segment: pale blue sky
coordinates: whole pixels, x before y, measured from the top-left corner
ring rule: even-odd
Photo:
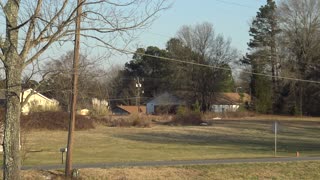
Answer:
[[[212,23],[216,32],[224,35],[224,37],[232,39],[232,46],[238,49],[242,54],[246,54],[247,44],[250,38],[248,34],[249,26],[252,19],[256,14],[260,6],[266,4],[266,0],[170,0],[174,3],[171,8],[162,12],[149,28],[138,32],[139,38],[130,45],[130,51],[135,51],[137,47],[157,46],[161,48],[165,48],[166,43],[170,38],[174,37],[181,26],[186,25],[195,25],[198,23],[207,22]],[[104,58],[103,59],[105,68],[109,68],[117,64],[123,66],[124,63],[130,61],[133,55],[120,55],[118,54]],[[62,51],[60,46],[53,48],[44,55],[44,57],[49,56],[52,58],[57,58],[68,51],[73,49],[73,47],[70,43],[64,47]],[[81,49],[83,54],[93,54],[96,58],[105,53],[105,49],[101,48],[90,48],[86,46],[82,46]]]
[[[173,4],[171,8],[163,12],[150,28],[149,28],[140,34],[138,41],[134,43],[142,47],[153,46],[157,46],[161,48],[164,48],[167,41],[172,37],[174,37],[179,28],[183,25],[194,25],[198,23],[207,22],[212,23],[217,33],[221,33],[226,37],[230,37],[232,40],[232,45],[242,53],[245,53],[247,48],[247,43],[250,37],[248,36],[249,25],[252,19],[256,14],[260,6],[266,4],[266,0],[173,0]],[[112,61],[116,63],[123,63],[126,61],[130,60],[130,57],[121,57],[121,61],[117,58]]]
[[[245,51],[246,49],[246,44],[249,39],[248,31],[249,29],[249,23],[256,14],[260,6],[265,4],[267,0],[195,0],[174,0],[174,3],[172,7],[166,11],[164,11],[158,19],[154,23],[140,38],[141,43],[148,45],[155,45],[164,47],[165,44],[169,37],[173,37],[182,25],[194,25],[206,21],[212,23],[217,33],[222,33],[224,36],[232,38],[233,45],[240,50]]]

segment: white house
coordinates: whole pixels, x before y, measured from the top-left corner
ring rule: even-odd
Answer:
[[[20,95],[20,101],[23,102],[27,100],[27,102],[23,105],[22,109],[22,113],[25,114],[27,114],[34,108],[38,110],[53,110],[58,108],[59,107],[59,103],[57,100],[53,99],[51,99],[37,92],[32,89],[26,89],[28,90],[24,90]],[[30,96],[30,97],[27,96],[31,95]]]
[[[238,93],[217,93],[214,97],[212,102],[211,105],[210,110],[213,112],[221,113],[224,112],[236,112],[242,104],[249,103],[251,100],[251,96],[245,93],[240,94]]]

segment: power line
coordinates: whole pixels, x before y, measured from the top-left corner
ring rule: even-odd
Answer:
[[[226,68],[217,66],[202,64],[193,62],[189,62],[177,59],[170,58],[158,56],[151,55],[143,53],[134,52],[125,50],[121,50],[129,54],[137,54],[143,56],[151,57],[160,59],[168,61],[180,63],[187,64],[204,67],[210,68],[233,72],[231,71],[237,69],[235,68]],[[262,73],[256,73],[248,71],[243,71],[242,69],[238,69],[238,70],[242,70],[243,73],[250,74],[267,77],[283,79],[295,81],[305,82],[310,83],[320,84],[320,81],[316,81],[310,80],[302,79],[291,77],[279,76],[275,76]]]
[[[111,101],[126,100],[136,100],[138,98],[148,99],[152,97],[120,97],[118,98],[110,98],[107,100]]]
[[[248,8],[252,8],[257,9],[251,6],[249,6],[242,4],[234,2],[227,1],[223,0],[215,0],[215,1],[226,4],[231,5],[243,7]]]

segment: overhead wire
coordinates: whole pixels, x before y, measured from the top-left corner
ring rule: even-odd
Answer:
[[[133,98],[133,100],[141,98],[139,99],[147,99],[151,97],[120,97],[118,98],[110,98],[107,100],[111,101],[126,100],[132,100]]]
[[[193,65],[197,66],[210,68],[217,69],[221,70],[233,72],[231,71],[237,69],[235,68],[229,68],[204,64],[177,59],[165,57],[152,55],[143,53],[129,51],[127,50],[121,50],[129,54],[136,54],[149,57],[156,58],[168,61],[180,63]],[[242,70],[241,72],[243,73],[266,77],[275,78],[289,80],[302,82],[311,83],[320,84],[320,81],[309,80],[291,77],[281,76],[277,76],[261,73],[257,73],[249,71],[244,71],[246,70],[241,69]]]
[[[225,0],[215,0],[215,1],[226,4],[237,6],[248,8],[255,8],[253,7],[239,3],[227,1]]]

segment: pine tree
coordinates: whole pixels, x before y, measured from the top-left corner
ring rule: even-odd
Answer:
[[[277,96],[279,89],[279,81],[277,77],[279,74],[278,62],[276,48],[276,35],[280,32],[277,26],[276,11],[276,4],[274,0],[267,0],[267,5],[261,6],[256,16],[252,22],[249,32],[249,35],[253,38],[249,41],[248,46],[250,51],[242,61],[244,64],[251,64],[252,72],[257,73],[262,73],[272,75],[272,79],[265,77],[259,77],[253,74],[251,80],[252,81],[251,86],[253,94],[256,100],[255,105],[257,111],[264,113],[270,112],[271,110],[276,111],[272,106],[272,104],[274,108],[277,100]],[[272,103],[269,101],[262,100],[261,97],[267,97],[271,97]]]

